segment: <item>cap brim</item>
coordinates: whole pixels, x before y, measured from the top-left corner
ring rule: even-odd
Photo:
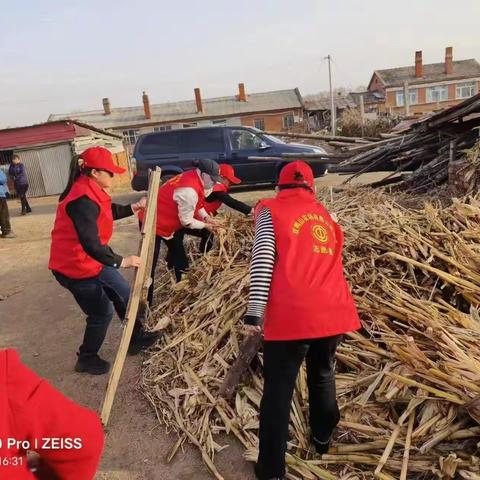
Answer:
[[[104,169],[114,174],[122,174],[126,172],[126,169],[124,168],[113,165],[107,169],[107,168]]]
[[[234,176],[228,176],[224,177],[231,182],[233,184],[240,184],[241,182],[242,181],[238,178]]]

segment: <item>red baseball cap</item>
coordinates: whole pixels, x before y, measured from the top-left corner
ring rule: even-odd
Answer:
[[[278,185],[304,185],[310,187],[313,191],[314,185],[314,178],[312,170],[310,166],[306,163],[300,160],[296,160],[289,163],[283,167],[280,173],[279,178]]]
[[[83,161],[82,168],[89,168],[101,170],[104,170],[113,174],[121,174],[127,170],[114,164],[113,159],[111,152],[107,149],[103,147],[90,147],[80,154],[80,157]]]
[[[220,176],[228,180],[233,184],[240,184],[241,180],[237,177],[235,176],[235,172],[233,167],[231,165],[227,164],[221,164],[219,165],[220,169]]]

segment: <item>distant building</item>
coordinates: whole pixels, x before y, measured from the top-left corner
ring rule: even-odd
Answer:
[[[274,131],[289,130],[296,124],[303,121],[303,105],[302,98],[298,89],[285,90],[247,94],[244,84],[240,83],[237,95],[224,97],[203,99],[199,88],[194,88],[194,99],[185,101],[174,102],[159,104],[151,104],[148,95],[144,92],[142,98],[143,106],[112,108],[108,98],[103,98],[103,110],[90,111],[67,114],[51,114],[48,120],[71,119],[81,121],[122,135],[129,145],[133,145],[141,134],[157,131],[198,126],[220,125],[239,126],[253,126],[262,130],[270,130]]]
[[[384,99],[376,104],[380,113],[396,113],[403,114],[405,110],[404,97],[404,83],[408,83],[409,104],[411,114],[420,114],[453,106],[478,93],[480,85],[480,64],[474,59],[453,61],[453,47],[446,47],[445,62],[424,65],[421,51],[416,52],[414,65],[389,69],[375,70],[371,78],[368,88],[369,93]]]
[[[304,109],[306,122],[310,130],[319,130],[327,128],[330,128],[331,116],[331,100],[329,96],[321,95],[309,95],[304,97]],[[352,97],[348,95],[340,95],[338,94],[334,96],[334,103],[337,119],[341,118],[344,111],[349,108],[355,108],[356,105]]]
[[[93,146],[104,146],[112,152],[116,164],[127,169],[125,174],[115,176],[113,188],[130,184],[129,164],[122,137],[117,135],[80,122],[62,120],[29,126],[4,129],[0,131],[0,167],[6,172],[14,154],[18,154],[25,166],[29,184],[28,196],[35,197],[60,194],[66,186],[68,180],[70,165],[73,155],[81,153],[86,149]]]

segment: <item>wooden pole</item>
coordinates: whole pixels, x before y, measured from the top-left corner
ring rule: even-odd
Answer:
[[[403,88],[404,94],[404,99],[405,113],[406,117],[410,116],[409,92],[408,83],[409,82],[404,82]]]
[[[136,271],[133,287],[127,308],[126,317],[126,325],[123,332],[120,344],[110,376],[101,412],[101,418],[103,425],[107,425],[118,385],[125,361],[133,330],[145,283],[150,278],[151,264],[147,265],[151,259],[150,252],[154,247],[157,197],[160,183],[161,171],[158,167],[155,171],[150,174],[150,178],[147,203],[139,248],[139,254],[141,261],[140,265]]]
[[[365,118],[365,117],[364,96],[362,95],[359,96],[360,104],[360,109],[361,121],[361,125],[362,137],[364,136]]]

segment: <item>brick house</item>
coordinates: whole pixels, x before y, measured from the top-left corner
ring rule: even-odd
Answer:
[[[411,66],[380,70],[374,71],[368,87],[368,92],[376,93],[385,99],[378,106],[378,113],[405,114],[404,97],[405,82],[408,84],[410,114],[422,114],[453,106],[478,93],[480,89],[480,64],[474,59],[453,61],[453,47],[446,47],[445,62],[423,65],[422,51],[417,51],[415,55],[415,64]]]
[[[243,82],[238,87],[238,95],[224,97],[203,99],[199,88],[194,88],[194,99],[185,101],[174,102],[159,104],[151,104],[148,95],[144,92],[142,98],[143,106],[112,108],[108,98],[103,98],[103,109],[99,110],[68,114],[51,114],[48,120],[70,119],[83,122],[123,135],[128,145],[133,146],[140,134],[173,129],[217,125],[240,126],[251,126],[263,130],[279,131],[291,129],[297,124],[303,121],[303,102],[298,88],[286,90],[247,94]]]

